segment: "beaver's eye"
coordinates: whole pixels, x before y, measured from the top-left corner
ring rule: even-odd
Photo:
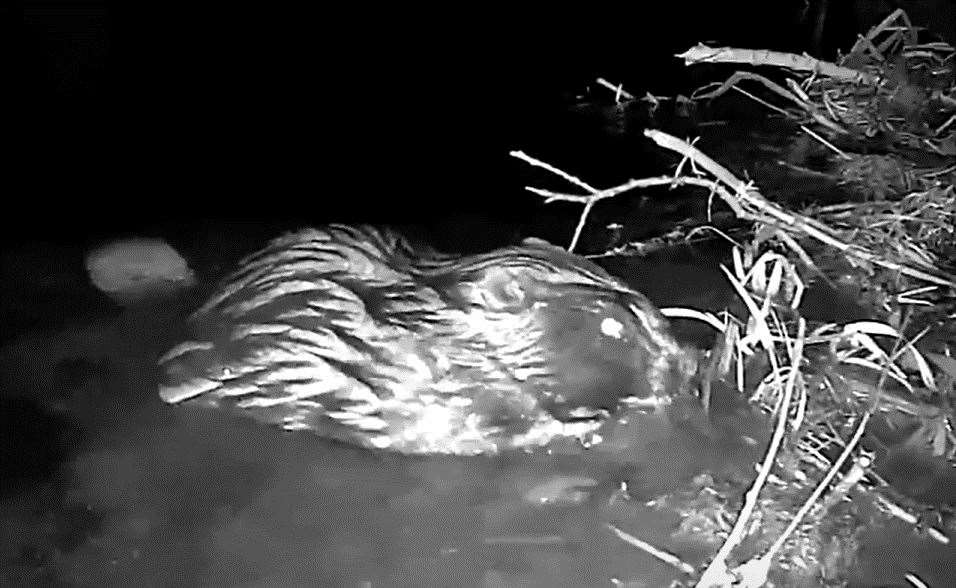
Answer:
[[[606,317],[601,322],[600,326],[602,334],[618,339],[623,338],[623,334],[624,326],[621,322],[614,318]]]

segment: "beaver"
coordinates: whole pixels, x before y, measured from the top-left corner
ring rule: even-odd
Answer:
[[[303,430],[366,447],[415,454],[443,453],[465,455],[535,448],[560,437],[589,439],[622,400],[639,399],[663,405],[674,394],[686,388],[696,370],[696,357],[674,341],[666,320],[649,300],[593,263],[538,239],[476,255],[455,256],[412,245],[395,232],[371,227],[334,225],[320,229],[304,229],[282,236],[240,262],[238,267],[188,319],[188,338],[160,358],[162,400],[172,404],[196,404],[230,409],[291,431]]]

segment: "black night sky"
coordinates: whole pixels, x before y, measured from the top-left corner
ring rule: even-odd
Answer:
[[[882,13],[864,14],[850,3],[831,3],[821,38],[813,41],[813,12],[803,12],[806,2],[608,3],[561,9],[552,4],[516,9],[473,3],[441,8],[363,4],[252,4],[75,2],[28,2],[25,7],[26,48],[25,134],[17,166],[28,180],[4,198],[22,212],[6,216],[5,238],[88,239],[168,224],[182,226],[214,218],[313,224],[334,221],[388,223],[451,222],[461,214],[518,224],[543,213],[540,203],[521,189],[539,177],[507,154],[519,148],[575,170],[609,155],[620,159],[606,165],[625,175],[662,172],[668,161],[652,161],[632,145],[624,153],[606,145],[599,129],[569,124],[566,110],[573,96],[599,76],[621,83],[637,95],[685,92],[730,72],[686,68],[674,55],[699,42],[795,51],[812,50],[830,58]],[[899,3],[870,3],[888,11]],[[576,211],[555,212],[573,222]]]

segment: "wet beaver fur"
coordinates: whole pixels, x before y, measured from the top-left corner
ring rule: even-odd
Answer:
[[[453,256],[411,247],[397,234],[368,227],[333,226],[299,231],[279,238],[245,259],[189,319],[189,338],[161,357],[161,398],[171,404],[201,404],[235,409],[257,420],[371,447],[410,453],[474,454],[540,446],[557,437],[586,437],[622,399],[635,398],[663,402],[686,387],[696,368],[694,356],[676,344],[661,313],[643,296],[592,263],[538,239],[472,256]]]

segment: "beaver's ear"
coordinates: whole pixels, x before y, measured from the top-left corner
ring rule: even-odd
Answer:
[[[528,306],[531,302],[533,285],[527,274],[519,269],[504,267],[491,267],[486,270],[476,290],[480,297],[482,305],[492,309],[514,311],[520,310]]]

